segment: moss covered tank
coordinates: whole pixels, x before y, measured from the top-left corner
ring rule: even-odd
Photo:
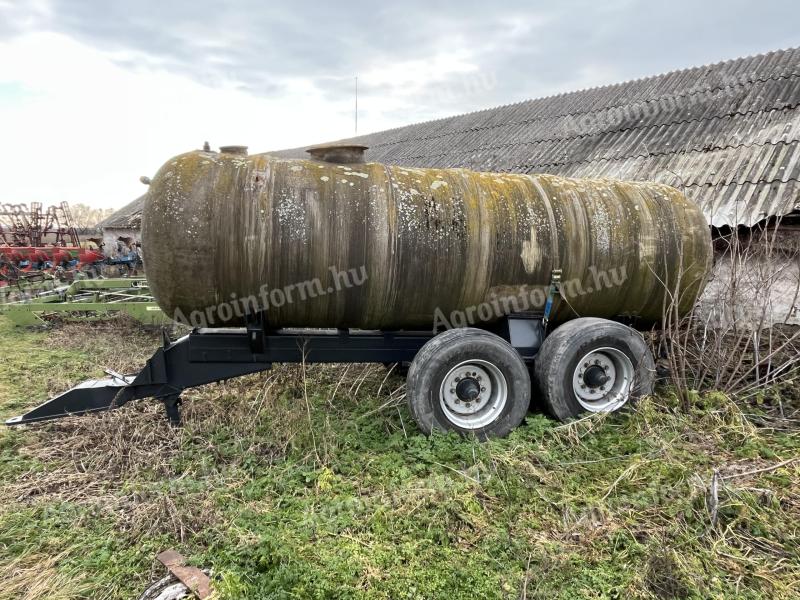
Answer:
[[[665,289],[681,282],[680,312],[687,311],[700,293],[710,267],[712,254],[708,224],[700,210],[674,188],[654,183],[564,179],[556,176],[473,172],[461,169],[420,169],[361,162],[348,152],[335,154],[338,161],[281,159],[267,154],[249,155],[239,146],[221,152],[193,151],[170,159],[152,179],[143,214],[143,241],[146,271],[152,293],[165,313],[196,324],[227,325],[242,323],[242,312],[256,300],[270,327],[347,327],[384,330],[430,328],[438,315],[449,315],[481,305],[535,311],[526,300],[548,288],[553,272],[560,269],[565,300],[556,302],[554,319],[563,321],[577,315],[602,317],[635,316],[643,323],[659,320],[666,300]],[[483,310],[480,320],[498,319],[497,310]]]

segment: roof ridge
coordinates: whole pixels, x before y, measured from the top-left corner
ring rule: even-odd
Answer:
[[[746,83],[757,83],[771,81],[778,81],[782,79],[800,78],[799,74],[780,75],[776,77],[757,78],[746,82],[704,89],[684,94],[667,94],[633,103],[610,105],[599,109],[595,109],[583,112],[564,113],[505,122],[479,127],[449,131],[445,133],[435,134],[413,138],[406,138],[375,145],[369,148],[383,148],[412,141],[439,139],[469,131],[486,131],[492,129],[517,125],[528,124],[549,119],[556,119],[574,115],[584,116],[622,107],[632,107],[645,105],[662,101],[666,99],[675,99],[712,93],[737,86],[744,87]]]
[[[762,113],[775,112],[790,112],[800,107],[800,100],[798,103],[781,108],[762,109],[744,112],[737,111],[718,115],[713,115],[707,118],[698,118],[688,119],[621,128],[588,133],[567,137],[542,138],[533,140],[521,140],[492,145],[474,147],[460,151],[462,153],[499,149],[527,144],[534,145],[550,142],[579,140],[595,136],[639,131],[667,126],[678,126],[691,123],[708,122],[716,119],[720,120],[731,117],[745,117]],[[416,155],[407,155],[399,157],[399,159],[410,158],[433,158],[445,156],[452,153],[444,152],[434,154]],[[744,146],[751,147],[759,144],[739,144],[728,146],[720,146],[719,149],[730,148],[736,148]],[[654,153],[649,155],[663,155],[679,153],[673,152],[671,153]],[[780,142],[767,142],[761,145],[776,144]],[[630,155],[629,158],[647,155]]]
[[[336,142],[359,140],[369,136],[388,133],[417,126],[422,126],[486,112],[494,111],[527,103],[540,102],[573,95],[583,94],[590,91],[613,88],[640,82],[662,78],[678,73],[714,68],[718,69],[722,66],[737,63],[741,63],[758,58],[800,51],[800,45],[736,58],[719,61],[682,69],[675,69],[654,75],[624,80],[620,82],[589,87],[538,97],[457,114],[413,123],[401,126],[336,140]],[[284,150],[287,151],[303,149],[303,146]],[[700,90],[699,94],[710,90]],[[775,79],[773,76],[766,79]]]
[[[137,215],[141,213],[146,198],[147,192],[146,192],[129,202],[101,221],[95,227],[100,228],[112,226],[117,222],[124,219],[126,223],[134,220]]]

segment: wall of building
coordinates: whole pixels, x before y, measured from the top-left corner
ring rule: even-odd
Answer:
[[[120,238],[131,240],[132,244],[141,243],[141,230],[130,228],[104,228],[102,232],[102,237],[104,246],[103,250],[106,256],[113,257],[118,250],[118,243],[123,244],[122,253],[127,253],[125,242],[119,242]]]
[[[770,232],[757,240],[746,240],[717,252],[711,278],[699,302],[698,312],[702,319],[712,327],[728,329],[735,326],[754,327],[764,327],[775,324],[800,325],[800,230],[788,228]]]

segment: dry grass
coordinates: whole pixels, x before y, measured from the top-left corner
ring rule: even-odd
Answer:
[[[91,594],[91,586],[79,575],[66,574],[58,570],[59,560],[69,552],[65,551],[61,556],[39,555],[30,555],[18,558],[0,566],[0,579],[3,583],[0,587],[0,600],[38,600],[46,598],[50,600],[68,600],[86,594]]]

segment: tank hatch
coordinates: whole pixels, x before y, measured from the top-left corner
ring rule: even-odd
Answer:
[[[306,150],[313,159],[329,163],[344,164],[348,164],[365,163],[364,157],[367,146],[355,144],[326,144],[312,147]]]

